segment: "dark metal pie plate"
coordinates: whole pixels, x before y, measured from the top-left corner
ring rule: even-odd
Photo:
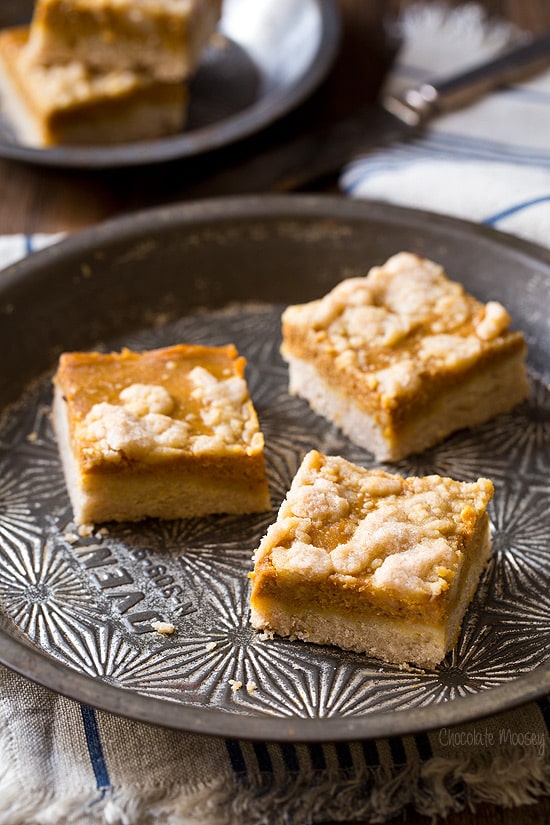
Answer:
[[[66,167],[101,168],[149,164],[180,158],[189,158],[227,145],[246,136],[252,135],[284,115],[307,98],[322,81],[332,65],[338,48],[340,28],[338,9],[333,0],[225,0],[218,30],[220,34],[205,51],[189,87],[190,94],[188,116],[184,131],[162,139],[104,146],[62,146],[46,149],[34,148],[19,142],[8,120],[2,116],[2,101],[0,97],[0,156],[40,164]],[[29,22],[33,4],[27,0],[4,4],[0,9],[0,28]]]
[[[141,213],[86,230],[9,268],[0,277],[0,662],[49,688],[105,710],[184,730],[255,739],[325,741],[407,733],[474,719],[520,704],[550,691],[550,506],[550,335],[549,322],[550,253],[487,229],[425,213],[334,198],[274,196],[199,202]],[[398,465],[404,474],[438,473],[464,479],[491,476],[497,489],[491,509],[494,554],[465,620],[458,645],[435,671],[405,670],[337,649],[262,637],[248,622],[248,577],[253,549],[275,514],[305,451],[314,446],[370,467],[374,460],[287,393],[286,370],[278,352],[280,311],[285,304],[318,297],[343,277],[356,276],[403,248],[437,259],[478,298],[502,300],[528,339],[532,392],[528,401],[489,424],[453,436],[439,446]],[[60,351],[75,349],[148,348],[180,342],[235,343],[248,360],[248,380],[265,435],[273,514],[114,525],[83,536],[75,532],[49,419],[50,381]],[[150,627],[155,618],[174,623],[175,634],[163,638]]]

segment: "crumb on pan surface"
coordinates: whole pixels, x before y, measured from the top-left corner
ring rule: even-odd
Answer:
[[[175,627],[172,623],[159,620],[151,622],[151,627],[158,633],[162,635],[172,635],[175,631]]]

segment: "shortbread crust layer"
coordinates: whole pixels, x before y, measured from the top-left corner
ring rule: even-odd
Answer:
[[[251,595],[251,620],[254,627],[289,637],[366,653],[388,662],[431,667],[440,662],[457,641],[463,617],[489,558],[491,546],[487,508],[493,494],[493,484],[485,478],[471,483],[433,476],[422,478],[404,478],[377,470],[366,470],[341,458],[312,451],[306,455],[275,521],[256,550]]]

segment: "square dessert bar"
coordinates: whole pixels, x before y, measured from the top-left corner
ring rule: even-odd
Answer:
[[[251,595],[251,620],[254,627],[288,637],[363,652],[387,662],[431,667],[437,664],[456,643],[465,611],[473,596],[491,551],[487,506],[493,495],[493,482],[482,478],[471,484],[437,476],[403,478],[380,470],[367,470],[340,458],[312,451],[306,455],[277,516],[256,552]]]
[[[204,48],[215,29],[221,13],[221,0],[37,0],[32,21],[28,51],[30,61],[45,65],[69,62],[74,59],[99,67],[102,71],[127,69],[147,72],[151,77],[164,81],[182,80],[194,70]]]
[[[96,73],[85,63],[74,60],[62,65],[44,66],[29,64],[25,47],[28,41],[29,27],[17,27],[0,32],[0,87],[4,109],[19,139],[30,146],[47,147],[58,145],[109,144],[129,141],[153,139],[179,131],[183,128],[187,111],[188,91],[182,82],[158,82],[147,76],[128,70]]]
[[[395,461],[437,443],[452,432],[481,423],[510,409],[526,397],[528,389],[525,364],[526,346],[522,333],[508,329],[511,319],[502,305],[493,300],[484,305],[468,294],[461,285],[448,279],[440,265],[405,251],[390,258],[383,266],[372,268],[367,276],[344,280],[320,300],[288,307],[282,317],[282,354],[289,366],[289,393],[305,398],[314,410],[341,428],[352,441],[373,453],[380,460]]]
[[[208,347],[183,344],[139,353],[125,349],[119,353],[66,353],[61,356],[54,382],[53,422],[76,523],[97,523],[109,521],[135,521],[150,517],[169,519],[219,513],[244,513],[270,510],[270,500],[264,464],[264,441],[244,377],[245,359],[239,356],[234,346]]]

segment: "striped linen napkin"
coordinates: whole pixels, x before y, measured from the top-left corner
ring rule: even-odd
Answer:
[[[137,723],[86,707],[38,686],[0,667],[0,825],[261,825],[298,825],[345,821],[383,823],[411,805],[422,814],[440,816],[485,802],[506,806],[525,805],[550,792],[550,703],[546,700],[474,724],[386,740],[320,745],[251,743],[196,736]]]
[[[202,737],[145,725],[89,708],[42,688],[0,666],[0,825],[299,825],[332,821],[386,822],[409,806],[428,816],[440,816],[485,802],[506,806],[529,804],[550,792],[550,703],[547,698],[504,714],[459,727],[384,740],[334,744],[267,744]],[[465,112],[440,119],[423,139],[357,159],[345,172],[341,183],[348,194],[426,208],[489,223],[502,229],[546,244],[550,219],[550,74],[523,86],[496,95]],[[405,21],[406,46],[390,84],[409,83],[464,58],[472,59],[501,46],[511,32],[506,26],[482,27],[477,7],[468,6],[451,15],[432,5],[415,9]],[[0,268],[57,239],[52,236],[0,237]],[[475,54],[465,53],[468,42]],[[528,120],[529,128],[515,128]]]
[[[357,158],[345,169],[340,182],[344,192],[355,198],[367,198],[435,212],[482,223],[546,246],[550,245],[550,74],[549,70],[529,80],[491,94],[464,109],[437,118],[422,136]],[[412,6],[402,21],[403,46],[394,69],[387,81],[386,92],[395,94],[437,76],[445,76],[466,69],[498,52],[516,32],[506,23],[487,23],[479,6],[471,4],[453,9],[437,4]]]

